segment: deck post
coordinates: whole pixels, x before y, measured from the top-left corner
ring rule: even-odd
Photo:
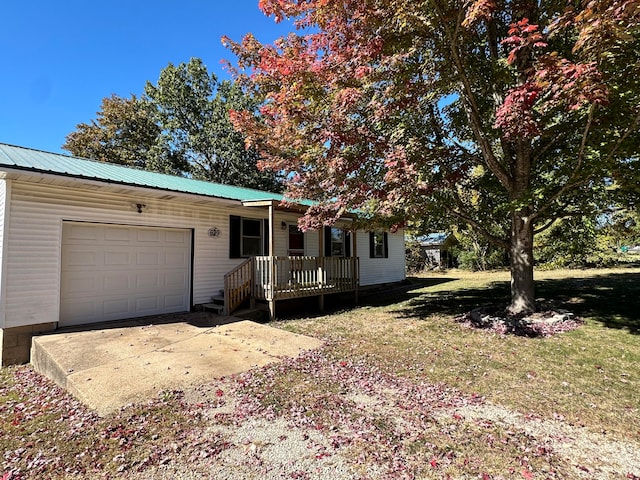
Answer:
[[[268,300],[269,315],[269,319],[270,321],[275,320],[275,306],[276,302],[275,299],[271,298],[272,299]]]
[[[270,321],[275,319],[275,287],[277,280],[275,249],[275,201],[272,201],[269,206],[269,253],[270,263],[269,280],[270,298],[268,302],[269,306]]]
[[[320,294],[318,298],[318,307],[320,312],[324,312],[324,299],[325,295],[324,294]]]
[[[351,270],[351,276],[350,274],[352,285],[351,285],[354,289],[354,301],[355,305],[358,305],[359,295],[359,267],[357,245],[357,231],[355,228],[352,232],[352,237],[353,245],[352,249]]]

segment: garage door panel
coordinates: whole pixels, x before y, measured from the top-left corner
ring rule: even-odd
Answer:
[[[98,290],[96,284],[95,274],[81,274],[74,273],[67,276],[67,288],[65,293],[67,297],[79,296],[83,296],[95,294]]]
[[[161,231],[153,230],[141,230],[136,232],[136,241],[142,243],[147,242],[154,243],[163,242],[164,240],[163,236]]]
[[[67,242],[71,243],[74,241],[82,241],[91,240],[96,241],[99,232],[95,229],[89,226],[78,224],[71,225],[66,229],[67,237]]]
[[[73,256],[67,261],[67,266],[72,267],[95,267],[99,265],[99,263],[98,256],[95,251],[75,251]]]
[[[104,251],[103,260],[102,264],[107,267],[114,266],[126,266],[130,264],[130,252],[123,250],[112,250],[108,251]]]
[[[120,298],[110,299],[102,301],[102,312],[105,317],[110,320],[114,319],[114,317],[125,318],[128,316],[131,310],[129,307],[129,299],[125,297]]]
[[[189,233],[188,231],[172,230],[174,231],[165,231],[165,242],[168,244],[174,243],[175,244],[182,244],[190,240]]]
[[[139,266],[158,266],[161,264],[160,260],[160,256],[159,252],[136,252],[136,259],[135,263]]]
[[[140,290],[147,291],[152,288],[155,289],[159,289],[162,284],[161,280],[162,274],[158,272],[143,272],[135,275],[135,289]]]
[[[173,288],[176,287],[180,288],[185,286],[188,282],[187,275],[183,272],[178,271],[176,272],[165,272],[164,277],[164,281],[163,283],[165,287]]]
[[[186,300],[184,295],[165,295],[164,298],[164,307],[168,309],[174,309],[178,308],[183,305]],[[179,309],[174,311],[180,311]]]
[[[179,251],[172,249],[165,252],[164,259],[164,266],[182,269],[189,264],[189,258],[185,251]]]
[[[135,298],[135,307],[136,311],[141,312],[154,312],[158,310],[161,306],[160,298],[157,296],[149,296],[145,297]]]
[[[77,229],[74,224],[64,223],[63,232],[60,325],[71,325],[129,318],[139,316],[188,311],[190,303],[191,234],[189,230],[156,229],[144,227],[108,226],[96,224]],[[168,237],[175,239],[182,238],[182,244],[165,242]]]
[[[61,311],[61,318],[64,314],[64,318],[68,319],[70,323],[67,323],[70,325],[82,323],[86,323],[83,321],[88,318],[95,318],[98,314],[98,309],[95,301],[85,301],[83,302],[76,302],[64,305]]]
[[[95,275],[102,279],[102,288],[100,292],[101,295],[105,295],[105,291],[111,294],[118,293],[127,293],[131,288],[130,275],[125,273],[107,271],[109,272],[97,273]]]
[[[101,237],[107,242],[114,243],[112,242],[121,243],[129,243],[131,233],[129,229],[113,227],[104,227],[104,235]]]

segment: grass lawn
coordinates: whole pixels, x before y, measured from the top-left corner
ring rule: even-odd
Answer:
[[[640,398],[638,394],[640,374],[640,269],[610,270],[564,271],[537,272],[537,298],[553,299],[556,307],[573,311],[587,322],[577,330],[552,337],[534,339],[501,335],[461,327],[452,319],[479,305],[506,303],[509,293],[509,277],[507,272],[477,273],[454,271],[443,274],[428,274],[410,279],[416,287],[391,303],[386,299],[357,309],[319,318],[285,322],[282,327],[295,332],[334,340],[333,353],[340,357],[363,356],[392,375],[443,383],[469,393],[477,393],[496,403],[544,417],[559,415],[578,425],[584,425],[597,432],[604,431],[621,438],[640,439]]]
[[[0,370],[0,447],[5,452],[0,478],[66,478],[124,477],[129,478],[224,478],[227,466],[240,478],[413,479],[505,479],[640,478],[640,268],[537,272],[537,297],[578,314],[586,322],[579,329],[546,338],[525,338],[472,329],[454,320],[475,306],[505,303],[508,296],[508,273],[473,273],[456,271],[412,277],[410,291],[365,299],[358,308],[303,318],[288,318],[273,323],[276,327],[327,340],[324,348],[188,392],[165,392],[148,405],[131,406],[111,417],[100,419],[24,366]],[[268,440],[256,441],[262,431]],[[292,438],[305,448],[296,449]]]

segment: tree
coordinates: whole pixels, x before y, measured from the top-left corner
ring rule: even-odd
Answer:
[[[333,222],[346,209],[354,209],[398,223],[431,215],[446,215],[470,226],[510,254],[511,300],[508,310],[515,315],[535,310],[533,271],[533,234],[550,226],[568,210],[580,211],[620,162],[638,148],[640,113],[639,65],[637,61],[640,0],[545,1],[467,0],[260,0],[262,11],[278,20],[292,19],[299,31],[266,46],[249,34],[240,42],[224,39],[238,58],[235,76],[261,100],[260,116],[244,111],[233,112],[232,119],[264,156],[261,166],[286,173],[288,197],[316,199],[319,205],[310,208],[301,226],[310,228]]]
[[[258,155],[256,149],[246,149],[244,135],[235,130],[229,119],[229,111],[235,109],[254,112],[257,105],[252,98],[244,94],[240,86],[228,81],[218,81],[216,76],[208,71],[200,59],[192,58],[189,62],[176,66],[169,64],[160,74],[157,85],[147,82],[145,89],[146,98],[154,108],[162,129],[163,142],[170,151],[169,157],[183,159],[185,172],[198,179],[271,191],[278,191],[282,188],[277,175],[271,172],[262,172],[257,169]]]
[[[63,147],[76,155],[107,162],[118,163],[150,170],[187,176],[208,181],[272,191],[280,191],[282,186],[276,173],[258,171],[259,155],[255,149],[245,149],[245,136],[233,128],[229,118],[229,109],[256,110],[256,102],[244,93],[240,86],[228,81],[218,81],[215,75],[209,73],[200,59],[192,58],[189,62],[176,65],[170,64],[162,70],[156,85],[147,82],[143,96],[126,99],[114,95],[104,99],[96,120],[78,125],[77,130],[68,135]]]
[[[77,125],[77,130],[67,135],[65,144],[61,147],[77,156],[134,167],[145,168],[160,134],[160,128],[153,115],[153,110],[148,102],[133,95],[129,98],[120,97],[114,94],[110,97],[106,97],[102,100],[101,109],[97,113],[97,119],[87,123]]]

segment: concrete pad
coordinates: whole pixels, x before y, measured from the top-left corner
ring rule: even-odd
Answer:
[[[249,321],[239,321],[213,327],[199,327],[184,322],[83,331],[64,332],[34,337],[32,345],[32,363],[36,371],[46,375],[101,415],[106,415],[129,403],[148,401],[162,390],[179,389],[238,373],[276,361],[285,356],[295,357],[305,350],[318,348],[322,343],[317,339],[291,333]]]

